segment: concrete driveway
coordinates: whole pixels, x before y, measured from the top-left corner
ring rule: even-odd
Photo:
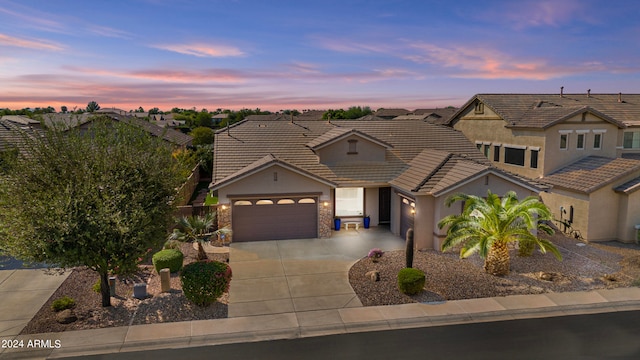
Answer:
[[[330,239],[321,239],[280,240],[240,243],[231,243],[230,262],[233,274],[229,296],[228,317],[234,317],[336,309],[363,306],[349,284],[348,273],[350,266],[366,255],[370,249],[378,247],[386,251],[404,249],[404,241],[383,228],[335,231]]]

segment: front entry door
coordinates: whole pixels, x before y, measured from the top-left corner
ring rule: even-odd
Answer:
[[[389,224],[390,222],[391,213],[390,209],[391,193],[391,187],[384,187],[379,189],[379,224]]]

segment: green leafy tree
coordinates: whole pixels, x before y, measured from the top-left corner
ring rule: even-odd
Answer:
[[[323,114],[323,119],[356,119],[371,114],[372,110],[368,106],[362,107],[358,106],[356,107],[354,106],[345,111],[345,110],[341,109],[335,110],[331,109],[327,111]]]
[[[160,112],[159,108],[155,107],[150,109],[149,110],[149,115],[153,115],[161,113]]]
[[[209,128],[213,126],[213,122],[212,115],[207,111],[203,109],[203,111],[199,112],[196,116],[193,125],[197,127],[209,127]]]
[[[441,246],[443,251],[460,244],[464,245],[460,252],[460,257],[465,258],[476,252],[485,260],[484,268],[487,273],[498,276],[507,275],[510,269],[510,260],[508,242],[532,242],[539,247],[542,252],[551,251],[560,261],[562,257],[558,249],[548,240],[539,238],[531,232],[536,229],[552,235],[554,230],[544,222],[552,218],[550,210],[534,196],[530,196],[519,202],[516,193],[511,190],[501,198],[489,190],[486,199],[474,195],[456,194],[446,199],[446,205],[450,206],[457,201],[464,201],[464,207],[461,215],[448,215],[438,223],[438,228],[448,227],[446,238]]]
[[[206,260],[207,256],[203,246],[203,244],[210,242],[210,237],[212,236],[229,232],[226,228],[213,230],[217,227],[216,216],[216,212],[211,212],[203,216],[192,216],[179,218],[177,221],[177,227],[169,237],[168,240],[175,240],[187,242],[196,242],[198,245],[198,260]]]
[[[207,127],[197,127],[190,132],[190,134],[193,138],[192,144],[197,146],[198,145],[208,145],[213,143],[214,139],[214,132],[211,128]]]
[[[100,109],[100,105],[95,101],[91,101],[87,104],[86,111],[91,113],[96,111]]]
[[[61,106],[61,112],[66,113],[67,113],[68,109],[67,106]]]
[[[26,156],[20,156],[10,165],[8,174],[0,175],[0,227],[7,234],[0,239],[0,250],[23,260],[49,263],[64,267],[86,266],[100,274],[102,306],[110,306],[108,274],[130,274],[137,271],[139,262],[151,248],[160,248],[166,236],[166,229],[172,224],[174,207],[170,201],[176,194],[175,190],[183,180],[179,174],[178,163],[172,159],[170,148],[159,139],[126,124],[96,118],[88,130],[51,128],[44,130],[43,137],[33,138],[24,137]]]

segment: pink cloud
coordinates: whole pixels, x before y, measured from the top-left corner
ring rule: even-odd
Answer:
[[[532,59],[522,60],[493,49],[481,49],[462,46],[443,47],[431,44],[417,43],[410,46],[419,52],[413,55],[408,55],[404,58],[417,63],[427,63],[446,68],[453,68],[449,75],[458,78],[543,80],[581,73],[605,70],[605,67],[598,63],[586,64],[582,66],[556,66],[543,59]]]
[[[490,18],[497,19],[503,19],[513,24],[514,28],[519,29],[530,27],[550,26],[557,27],[576,19],[586,20],[588,22],[594,22],[586,10],[584,2],[576,0],[565,0],[561,1],[551,0],[530,0],[526,1],[509,2],[504,12],[498,15],[494,13]]]
[[[236,57],[245,55],[241,50],[233,46],[221,45],[216,45],[200,43],[193,43],[191,44],[169,44],[153,45],[152,47],[173,52],[200,57]]]
[[[97,76],[115,77],[133,79],[181,83],[201,83],[206,82],[233,83],[245,81],[248,76],[240,71],[229,69],[182,70],[164,69],[148,69],[124,71],[76,67],[72,66],[65,66],[64,69],[83,74]]]
[[[50,13],[46,13],[32,7],[29,7],[9,2],[7,3],[17,10],[12,10],[7,7],[0,7],[0,13],[5,13],[15,20],[19,20],[20,24],[32,27],[33,28],[48,31],[61,33],[65,32],[65,26],[63,23],[53,20],[54,15]]]
[[[48,41],[37,39],[33,39],[19,38],[6,35],[0,33],[0,46],[5,46],[26,48],[40,50],[47,50],[58,51],[63,50],[63,46]]]
[[[316,37],[315,39],[321,47],[335,52],[356,54],[375,53],[385,53],[389,51],[389,47],[381,43],[375,44],[365,43],[367,42],[347,39]]]

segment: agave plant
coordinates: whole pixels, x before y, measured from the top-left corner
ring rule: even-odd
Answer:
[[[198,245],[198,251],[197,260],[206,260],[207,256],[203,246],[206,243],[210,241],[211,236],[228,233],[230,230],[225,228],[213,230],[216,226],[216,212],[210,212],[203,216],[196,216],[182,217],[177,219],[177,226],[171,234],[169,235],[168,240],[177,240],[187,242],[196,242]]]
[[[513,242],[532,243],[539,247],[542,252],[551,251],[559,260],[563,259],[560,252],[549,240],[536,237],[531,231],[535,229],[553,235],[553,229],[546,224],[544,220],[551,220],[551,213],[548,208],[535,197],[530,196],[519,202],[515,192],[510,191],[501,198],[489,190],[486,199],[478,196],[462,194],[456,194],[446,199],[446,205],[450,206],[457,201],[464,201],[464,208],[461,214],[447,216],[438,223],[438,228],[448,227],[446,238],[441,246],[443,251],[460,244],[463,246],[460,252],[460,257],[465,258],[476,252],[485,260],[484,268],[487,273],[499,276],[508,275],[510,267],[510,260],[508,243]]]

